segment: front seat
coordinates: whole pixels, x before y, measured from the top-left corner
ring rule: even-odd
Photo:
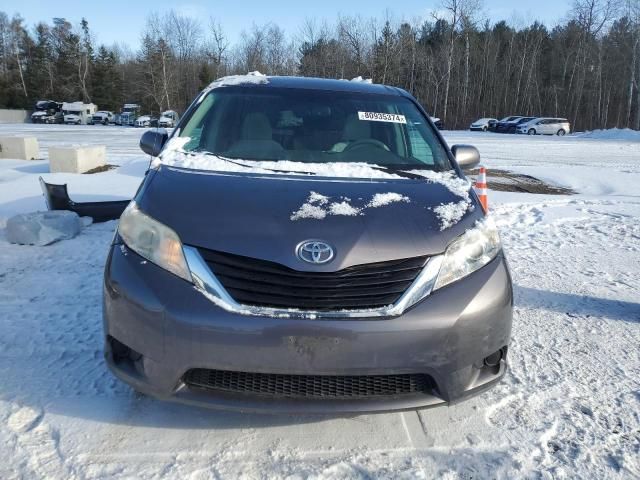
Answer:
[[[285,158],[285,150],[280,144],[272,139],[272,128],[268,118],[265,114],[258,112],[254,112],[246,115],[243,121],[239,140],[233,144],[227,152],[230,156],[252,159],[271,160],[276,160]]]
[[[342,152],[346,148],[348,144],[358,140],[367,139],[372,139],[371,122],[359,120],[358,115],[350,115],[347,119],[343,128],[342,140],[334,145],[331,150],[333,152]]]

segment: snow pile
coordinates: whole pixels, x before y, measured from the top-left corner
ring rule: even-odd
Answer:
[[[376,208],[388,205],[395,202],[410,202],[409,197],[393,192],[390,192],[382,194],[378,193],[374,195],[371,201],[367,205],[367,207]]]
[[[309,197],[308,202],[312,204],[326,205],[329,201],[329,197],[325,196],[313,191],[311,191]]]
[[[353,206],[346,200],[339,203],[332,203],[329,208],[330,215],[332,215],[355,216],[359,214],[361,210]]]
[[[366,79],[361,76],[358,76],[350,80],[352,82],[358,82],[363,83],[372,84],[372,79],[370,78]]]
[[[205,90],[205,92],[216,88],[227,86],[250,84],[265,84],[269,83],[267,76],[257,71],[253,71],[243,75],[233,75],[222,77],[212,82]]]
[[[377,208],[399,202],[410,202],[409,197],[394,192],[380,193],[376,193],[369,202],[360,207],[355,206],[351,204],[351,199],[347,197],[340,197],[340,201],[334,202],[330,202],[330,197],[311,191],[305,203],[291,215],[290,219],[294,221],[302,219],[312,219],[323,220],[327,215],[350,216],[363,215],[365,210],[369,208]]]
[[[473,207],[468,200],[463,200],[459,202],[453,202],[434,207],[433,210],[436,214],[440,222],[440,230],[442,231],[458,223],[469,209],[473,210]]]
[[[445,172],[437,172],[425,170],[414,170],[409,173],[411,173],[422,176],[431,182],[440,184],[444,186],[451,192],[463,200],[442,204],[433,208],[434,213],[436,214],[440,222],[440,227],[441,231],[451,227],[459,222],[468,210],[473,210],[470,194],[471,183],[466,179],[458,177],[453,171]]]
[[[571,134],[571,136],[575,137],[595,139],[606,140],[618,140],[640,142],[640,131],[633,130],[628,128],[614,128],[610,129],[589,131]]]
[[[270,161],[260,161],[237,159],[228,159],[213,154],[200,152],[187,152],[182,149],[190,141],[190,137],[177,137],[172,139],[158,159],[154,161],[152,166],[156,167],[160,164],[188,169],[213,171],[288,175],[292,174],[313,175],[336,178],[370,178],[401,179],[401,176],[386,172],[370,164],[362,163],[331,162],[327,163],[305,163],[286,160]]]
[[[450,191],[456,195],[464,199],[469,199],[469,191],[471,187],[471,183],[466,179],[457,176],[454,171],[438,172],[427,170],[414,170],[407,172],[409,173],[423,177],[433,183],[437,183],[443,185]]]
[[[306,202],[296,211],[291,215],[290,220],[295,221],[301,219],[313,219],[322,220],[328,215],[337,215],[354,216],[359,214],[360,210],[354,207],[349,203],[350,199],[342,197],[340,202],[329,203],[330,197],[311,191]]]
[[[308,202],[304,204],[296,211],[291,215],[290,219],[294,221],[305,218],[322,220],[326,217],[327,213],[325,209],[320,206],[311,204],[309,200]]]
[[[75,212],[61,210],[57,211],[36,212],[16,215],[8,219],[6,226],[6,237],[9,242],[18,244],[44,246],[63,239],[70,239],[76,236],[81,230],[83,226],[83,221]]]

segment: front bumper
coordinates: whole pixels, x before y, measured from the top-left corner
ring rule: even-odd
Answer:
[[[512,289],[506,262],[502,256],[468,277],[435,292],[399,317],[383,319],[358,319],[318,320],[245,316],[228,312],[216,306],[190,284],[146,261],[122,244],[111,248],[105,271],[103,312],[106,343],[105,357],[114,374],[141,392],[160,398],[207,406],[245,411],[296,412],[300,413],[357,412],[409,409],[451,403],[485,390],[498,381],[506,372],[506,358],[490,368],[482,360],[509,344],[512,315]],[[184,373],[193,368],[288,375],[390,375],[415,373],[428,374],[436,386],[430,393],[350,399],[303,399],[222,392],[189,387],[183,381]],[[113,339],[136,353],[125,359],[114,356]]]

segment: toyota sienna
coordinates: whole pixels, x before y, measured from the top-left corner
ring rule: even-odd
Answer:
[[[161,128],[144,133],[140,148],[154,158],[145,179],[121,217],[106,263],[104,285],[105,358],[115,375],[139,391],[163,399],[243,411],[298,412],[356,412],[418,408],[455,402],[493,386],[505,373],[512,318],[512,286],[498,234],[462,171],[479,163],[478,150],[461,144],[450,149],[419,103],[403,89],[361,82],[264,76],[256,73],[217,80],[197,97],[170,136]]]

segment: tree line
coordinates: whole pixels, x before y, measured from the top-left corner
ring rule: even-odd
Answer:
[[[575,0],[564,21],[550,29],[537,21],[529,25],[516,25],[504,21],[492,22],[482,18],[480,0],[443,0],[442,6],[427,19],[397,20],[388,12],[384,17],[340,16],[332,23],[306,19],[295,34],[289,36],[276,24],[254,25],[233,45],[224,29],[223,19],[197,20],[177,13],[151,14],[142,29],[140,47],[135,51],[124,45],[97,45],[86,18],[76,25],[61,17],[29,27],[18,14],[11,17],[0,11],[0,108],[31,108],[38,99],[94,102],[102,109],[118,111],[123,103],[142,103],[145,112],[155,113],[169,109],[183,111],[200,90],[220,76],[257,70],[268,75],[298,75],[348,79],[359,76],[381,83],[402,87],[414,95],[432,115],[441,118],[449,128],[463,128],[478,117],[499,117],[511,114],[567,117],[576,129],[623,127],[640,129],[640,0]]]

